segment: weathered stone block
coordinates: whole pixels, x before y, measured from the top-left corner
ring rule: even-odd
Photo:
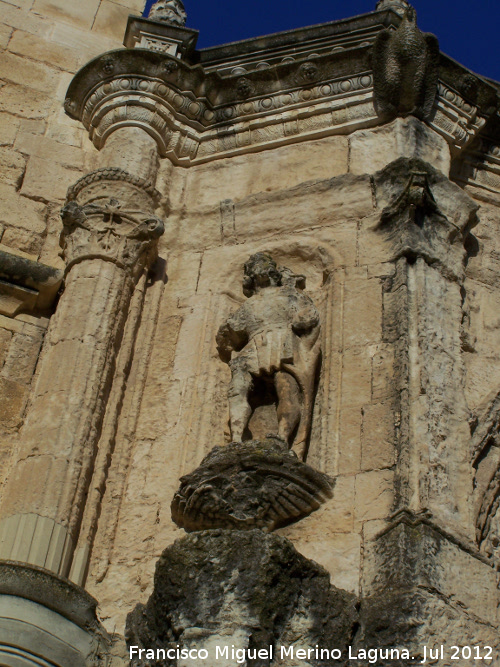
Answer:
[[[52,163],[58,164],[74,169],[83,169],[85,161],[85,153],[81,149],[61,143],[47,137],[31,133],[19,132],[16,139],[15,149],[30,156],[34,156]]]
[[[83,3],[69,3],[62,0],[35,0],[33,7],[33,11],[45,17],[61,21],[69,22],[81,28],[87,29],[91,28],[101,0],[89,0]]]
[[[394,472],[387,470],[378,470],[369,472],[361,473],[356,476],[355,489],[355,521],[362,522],[375,519],[383,519],[389,516],[393,502],[394,490]]]
[[[33,4],[33,0],[2,0],[10,5],[20,8],[24,10],[29,10]]]
[[[352,408],[347,405],[341,410],[340,421],[339,450],[338,457],[338,469],[340,474],[350,474],[359,472],[361,461],[361,425],[362,415],[360,406]]]
[[[3,367],[12,337],[12,332],[4,328],[0,328],[0,371]]]
[[[343,379],[342,390],[342,406],[349,407],[361,406],[370,402],[371,392],[371,359],[368,348],[360,347],[353,347],[345,351],[343,358],[343,371],[342,375]]]
[[[349,171],[355,174],[374,173],[400,157],[419,158],[430,163],[445,174],[449,175],[450,165],[450,149],[446,140],[431,129],[423,122],[410,115],[406,118],[399,118],[391,123],[372,129],[361,130],[354,132],[350,138],[350,158]]]
[[[0,183],[0,222],[9,227],[19,227],[31,232],[41,234],[45,231],[45,223],[44,216],[45,208],[43,204],[33,201],[22,196],[12,187]],[[4,244],[9,245],[4,238],[2,241]]]
[[[66,168],[59,163],[32,156],[28,162],[21,192],[21,194],[31,198],[44,201],[65,200],[68,188],[78,179],[81,173],[71,169]]]
[[[22,384],[29,384],[32,378],[42,342],[42,330],[35,330],[31,335],[23,334],[14,334],[4,365],[0,373],[0,377],[4,377]]]
[[[29,254],[37,258],[43,245],[43,236],[39,233],[21,228],[13,227],[6,227],[2,239],[2,244],[11,248],[14,250],[20,250]]]
[[[2,87],[2,93],[0,97],[0,110],[28,118],[37,119],[43,119],[47,114],[53,104],[53,98],[45,93],[27,87],[23,85],[8,84]]]
[[[26,161],[25,157],[15,150],[10,147],[0,147],[0,181],[10,185],[18,186],[23,177]]]
[[[19,131],[22,133],[26,133],[36,135],[42,135],[46,132],[47,124],[46,120],[27,119],[19,119]]]
[[[494,569],[477,554],[472,553],[459,544],[451,540],[436,527],[422,522],[406,521],[404,514],[399,522],[380,535],[370,546],[365,548],[364,589],[368,597],[399,595],[406,595],[418,589],[432,591],[451,604],[467,609],[484,622],[495,625],[497,621],[496,575]]]
[[[362,434],[362,447],[361,466],[363,470],[372,470],[390,467],[394,465],[395,459],[395,440],[394,418],[393,411],[389,403],[384,403],[366,406],[363,409]]]
[[[356,280],[351,279],[346,281],[345,286],[344,325],[345,332],[344,339],[346,349],[355,346],[366,345],[380,342],[382,333],[382,289],[378,279],[364,280],[360,278]]]
[[[9,45],[9,51],[15,54],[39,61],[70,72],[76,72],[78,65],[78,54],[77,50],[53,43],[34,34],[20,30],[16,30],[12,36]]]
[[[38,91],[46,93],[56,88],[57,84],[57,73],[52,69],[43,64],[6,52],[4,53],[0,62],[0,78],[18,84],[24,85]]]
[[[108,0],[101,0],[91,29],[95,32],[104,34],[108,37],[112,37],[119,41],[123,39],[127,23],[128,15],[132,12],[127,7]]]
[[[0,423],[5,427],[10,429],[18,427],[20,425],[26,399],[26,386],[15,381],[0,377],[0,400],[2,407],[0,415]]]
[[[127,641],[129,645],[152,648],[180,645],[211,651],[212,664],[217,664],[214,645],[255,649],[299,643],[302,647],[317,646],[345,649],[350,640],[356,618],[355,597],[330,585],[327,571],[298,554],[289,541],[274,535],[265,535],[259,531],[216,531],[198,532],[177,541],[164,551],[156,567],[154,590],[146,606],[138,605],[127,618]],[[131,664],[144,665],[148,663],[135,657]],[[149,664],[177,664],[173,661],[153,661]],[[324,660],[321,664],[330,665],[334,661]]]
[[[378,347],[372,359],[372,401],[376,403],[380,402],[394,395],[394,350],[392,346],[388,345],[384,345]]]
[[[16,117],[6,113],[0,113],[0,146],[11,146],[14,142],[20,123],[20,119]]]
[[[0,48],[6,48],[8,44],[12,34],[12,28],[9,26],[2,24],[0,24]]]

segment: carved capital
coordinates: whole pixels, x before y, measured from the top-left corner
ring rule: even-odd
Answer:
[[[403,217],[407,222],[415,224],[422,228],[426,217],[433,214],[443,217],[436,203],[429,185],[428,176],[427,172],[412,171],[410,175],[406,188],[393,204],[385,208],[382,213],[380,225],[384,225],[394,219]]]
[[[476,213],[478,207],[463,191],[430,165],[420,160],[401,158],[375,175],[375,186],[378,200],[382,210],[378,229],[386,234],[386,238],[392,245],[392,259],[406,257],[411,260],[421,257],[428,263],[441,267],[448,275],[458,279],[462,277],[466,252],[464,247],[464,243],[472,227],[477,224]]]
[[[62,210],[63,231],[61,237],[61,243],[68,270],[73,264],[92,258],[100,258],[114,263],[123,268],[132,269],[153,249],[157,240],[164,233],[164,222],[156,216],[146,214],[140,211],[123,208],[118,199],[108,198],[95,203],[80,205],[74,201],[68,202]]]

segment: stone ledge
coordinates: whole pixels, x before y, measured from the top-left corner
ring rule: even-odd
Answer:
[[[51,307],[56,297],[63,278],[63,271],[38,262],[27,255],[0,244],[0,314],[12,317],[23,311],[46,310]]]

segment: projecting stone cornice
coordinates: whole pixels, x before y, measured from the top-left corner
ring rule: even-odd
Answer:
[[[150,49],[132,48],[109,52],[93,60],[77,73],[68,90],[65,106],[68,115],[84,123],[96,148],[101,149],[110,134],[121,126],[140,126],[156,139],[161,155],[180,165],[196,164],[223,157],[334,134],[348,134],[356,130],[381,124],[387,121],[380,111],[374,91],[373,46],[380,32],[396,29],[402,19],[392,11],[381,11],[355,18],[190,53],[182,59]],[[497,114],[497,88],[441,53],[439,59],[439,80],[434,104],[425,121],[451,144],[453,155],[458,155],[478,137],[491,118]]]

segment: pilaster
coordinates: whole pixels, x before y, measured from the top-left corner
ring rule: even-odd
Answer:
[[[0,507],[0,558],[19,561],[44,568],[59,575],[69,576],[80,583],[84,581],[90,548],[88,544],[81,547],[73,560],[91,483],[104,415],[134,287],[142,273],[156,257],[156,244],[164,229],[163,222],[153,214],[160,197],[154,186],[158,164],[157,144],[138,128],[124,128],[118,131],[103,157],[105,166],[80,179],[68,192],[67,202],[61,213],[63,224],[61,243],[66,264],[65,289],[49,327],[28,412],[23,429],[20,455],[8,480]]]

